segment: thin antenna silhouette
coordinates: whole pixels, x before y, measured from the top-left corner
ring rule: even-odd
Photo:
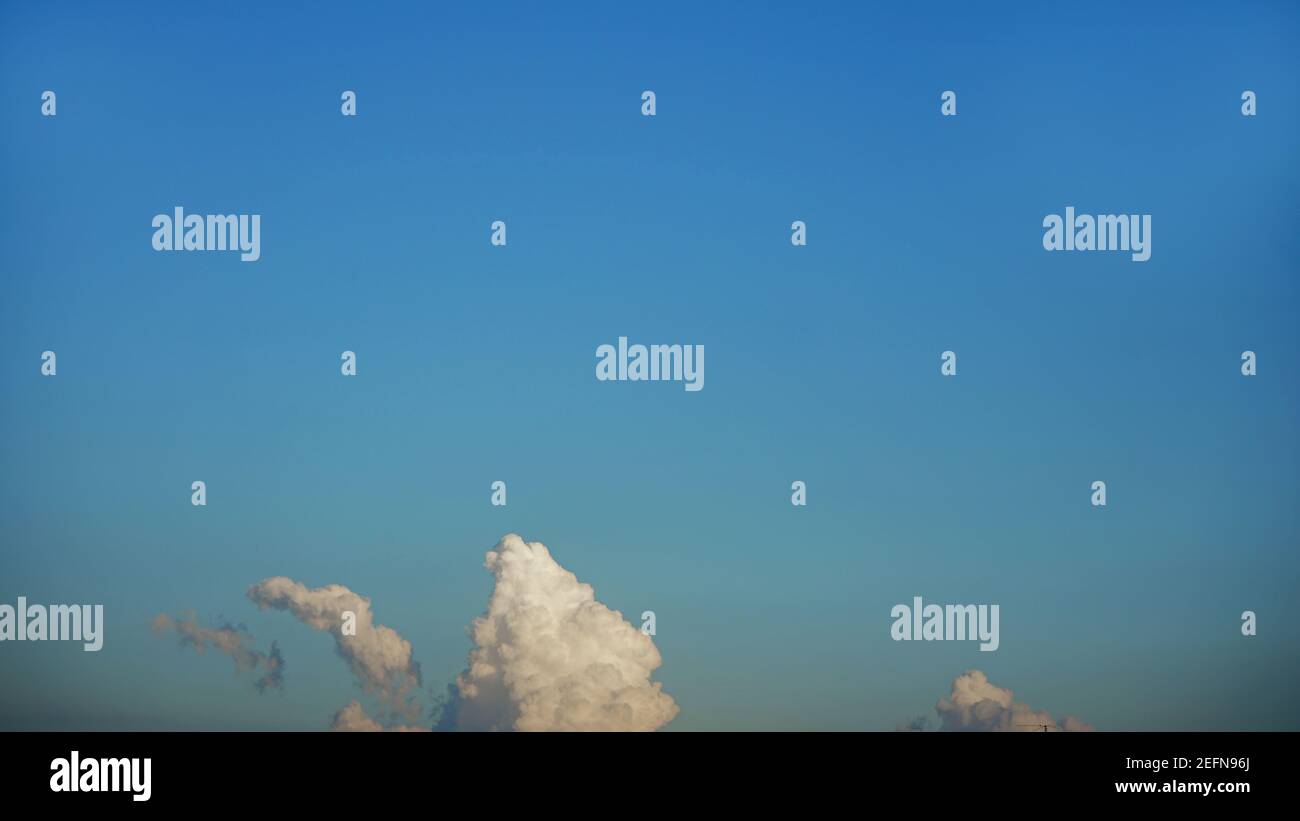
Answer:
[[[1047,732],[1050,730],[1054,730],[1061,731],[1061,728],[1058,727],[1053,723],[1035,722],[1037,723],[1019,723],[1014,726],[1021,727],[1037,727],[1041,728],[1043,732]]]

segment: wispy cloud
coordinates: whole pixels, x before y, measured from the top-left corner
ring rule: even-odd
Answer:
[[[152,628],[157,634],[174,630],[178,634],[182,646],[190,646],[200,653],[211,648],[232,658],[238,673],[255,670],[266,671],[253,683],[259,692],[283,687],[284,660],[277,642],[272,642],[269,652],[265,653],[244,646],[254,639],[242,625],[223,624],[211,628],[199,626],[195,613],[188,613],[179,618],[160,613],[153,621]]]
[[[421,681],[420,667],[413,661],[411,644],[391,628],[375,623],[370,600],[337,583],[313,589],[286,577],[272,577],[250,587],[246,596],[260,607],[286,611],[308,626],[333,635],[337,654],[345,660],[365,692],[373,694],[387,707],[408,720],[415,720],[423,710],[417,702],[408,698],[419,688]],[[344,619],[347,612],[354,615],[355,634],[344,634]]]

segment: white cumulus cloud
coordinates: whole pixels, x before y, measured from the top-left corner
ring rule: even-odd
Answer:
[[[1036,710],[1028,705],[1014,700],[1012,691],[995,685],[989,681],[985,673],[979,670],[969,670],[956,678],[953,682],[951,695],[947,698],[940,698],[936,706],[941,722],[940,730],[959,731],[1031,732],[1043,730],[1043,726],[1073,732],[1094,730],[1091,726],[1073,716],[1066,716],[1059,722],[1047,711]]]
[[[574,731],[652,731],[673,720],[680,708],[650,675],[663,663],[653,640],[595,598],[593,588],[559,565],[541,542],[528,543],[516,534],[507,534],[486,556],[485,565],[496,580],[486,613],[472,622],[471,633],[475,646],[469,655],[468,668],[456,680],[455,727],[466,730]]]

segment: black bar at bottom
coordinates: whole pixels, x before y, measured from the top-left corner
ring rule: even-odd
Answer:
[[[431,812],[465,812],[463,801],[488,801],[480,810],[493,814],[515,803],[587,813],[617,810],[616,799],[649,809],[770,807],[777,801],[807,808],[849,801],[860,809],[887,800],[1032,806],[1040,800],[1058,808],[1076,803],[1181,807],[1193,800],[1216,810],[1230,810],[1256,798],[1285,801],[1293,757],[1291,733],[1037,733],[975,734],[924,733],[701,733],[557,735],[254,733],[5,733],[0,758],[0,782],[7,804],[17,798],[44,806],[113,807],[131,812],[157,807],[258,812],[258,807],[397,810],[404,802],[419,802]]]

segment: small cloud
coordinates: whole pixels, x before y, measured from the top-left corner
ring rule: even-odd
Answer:
[[[359,701],[353,700],[335,714],[330,730],[336,732],[430,732],[430,728],[424,728],[401,725],[386,728],[367,714]]]
[[[947,698],[940,698],[936,706],[941,722],[940,730],[948,731],[1022,732],[1061,730],[1070,732],[1093,731],[1093,727],[1073,716],[1065,716],[1059,724],[1050,713],[1036,709],[1014,700],[1012,691],[992,684],[981,670],[969,670],[956,678],[953,682],[951,695]]]
[[[895,732],[923,732],[929,730],[931,723],[930,719],[926,716],[918,716],[908,721],[899,723],[895,728]]]
[[[210,628],[198,625],[196,614],[190,613],[178,618],[165,614],[160,614],[153,619],[152,628],[156,634],[175,630],[179,637],[181,645],[192,647],[200,654],[211,648],[233,659],[237,673],[261,669],[267,672],[253,684],[259,692],[282,688],[284,660],[278,645],[274,641],[268,654],[243,646],[254,639],[244,627],[226,623]]]

